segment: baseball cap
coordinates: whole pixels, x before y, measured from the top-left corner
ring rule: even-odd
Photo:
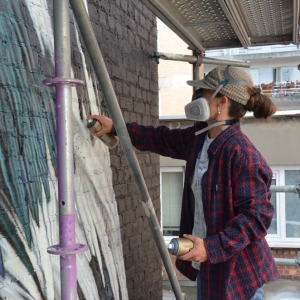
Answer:
[[[251,76],[247,72],[240,68],[231,66],[221,66],[215,68],[208,73],[203,80],[197,80],[187,81],[187,84],[199,88],[214,90],[222,84],[223,86],[218,92],[241,104],[246,105],[250,97],[247,87],[253,86],[253,82]]]

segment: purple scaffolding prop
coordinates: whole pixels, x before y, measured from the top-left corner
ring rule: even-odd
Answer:
[[[60,244],[49,247],[47,252],[56,255],[60,255],[61,294],[61,300],[77,300],[77,294],[76,254],[87,251],[88,247],[82,244],[76,244],[75,239],[75,208],[73,154],[72,114],[72,103],[71,86],[82,85],[84,81],[71,79],[71,58],[69,12],[69,0],[53,0],[54,29],[54,36],[55,74],[55,78],[44,80],[43,84],[49,86],[55,86],[56,90],[56,124],[58,175],[59,222],[59,234]]]

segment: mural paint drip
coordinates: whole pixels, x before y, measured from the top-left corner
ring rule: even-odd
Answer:
[[[57,183],[55,129],[55,109],[54,90],[43,86],[41,81],[54,75],[53,52],[53,34],[51,20],[50,3],[45,0],[28,0],[24,2],[2,0],[0,7],[0,62],[1,66],[0,81],[0,257],[0,299],[60,299],[60,282],[59,257],[47,254],[47,247],[59,243],[58,230]],[[77,79],[83,79],[87,85],[84,90],[85,106],[80,108],[75,88],[73,91],[73,117],[76,208],[76,242],[88,245],[89,251],[77,256],[78,299],[128,299],[117,207],[112,186],[112,177],[108,149],[97,139],[91,140],[85,121],[86,115],[100,113],[94,74],[88,71],[79,40],[78,31],[73,31],[72,38],[76,43],[82,66],[76,73]]]

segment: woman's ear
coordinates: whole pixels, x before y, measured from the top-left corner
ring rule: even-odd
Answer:
[[[228,97],[223,95],[221,95],[223,96],[219,98],[218,105],[220,105],[222,107],[228,106],[230,102],[229,101]]]

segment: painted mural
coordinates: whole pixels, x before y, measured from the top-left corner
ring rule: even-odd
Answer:
[[[0,7],[0,142],[0,299],[60,299],[60,286],[59,257],[47,254],[47,247],[59,243],[58,231],[57,176],[56,162],[57,158],[55,136],[55,98],[53,89],[42,85],[43,80],[54,75],[53,33],[51,3],[45,0],[31,0],[19,1],[1,0]],[[117,207],[113,189],[108,148],[97,139],[92,138],[86,127],[86,117],[91,114],[100,114],[95,76],[86,65],[86,61],[82,51],[78,32],[72,28],[72,39],[75,43],[81,68],[76,70],[76,79],[84,79],[85,87],[80,93],[74,88],[72,93],[73,101],[74,162],[75,170],[74,176],[76,196],[76,242],[88,245],[89,251],[77,256],[78,299],[128,299]]]

